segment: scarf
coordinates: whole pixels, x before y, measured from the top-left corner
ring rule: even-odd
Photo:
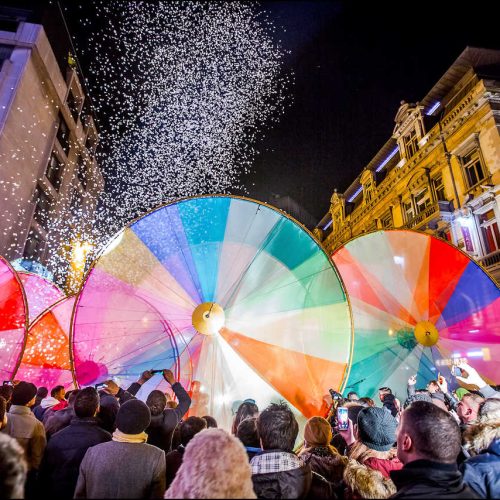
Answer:
[[[145,432],[138,434],[126,434],[122,432],[117,428],[112,435],[112,440],[117,442],[134,443],[146,443],[148,436]]]

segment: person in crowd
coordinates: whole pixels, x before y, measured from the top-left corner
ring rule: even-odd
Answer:
[[[392,394],[387,394],[384,396],[383,407],[383,408],[387,409],[391,414],[394,418],[399,418],[399,415],[401,407],[399,400]]]
[[[146,402],[151,412],[151,422],[146,431],[148,435],[148,443],[163,449],[167,454],[171,449],[173,432],[180,421],[187,412],[191,403],[190,397],[180,383],[176,381],[172,370],[163,370],[163,378],[170,384],[179,402],[178,406],[174,409],[166,408],[167,402],[167,396],[161,391],[157,390],[153,390],[149,395]]]
[[[240,422],[246,418],[258,416],[259,411],[258,407],[253,400],[245,400],[238,408],[235,416],[233,420],[232,429],[232,434],[236,436],[237,429]]]
[[[347,398],[345,398],[349,401],[359,401],[359,396],[356,392],[352,391],[347,394]]]
[[[207,423],[207,428],[218,428],[218,425],[216,420],[214,417],[207,415],[206,415],[202,417]]]
[[[361,397],[363,398],[359,398],[359,403],[361,403],[367,406],[371,406],[372,407],[376,406],[375,402],[371,398],[367,397]]]
[[[246,457],[246,452],[240,441],[222,429],[211,428],[202,431],[195,436],[186,447],[183,462],[174,480],[165,494],[165,498],[221,498],[226,499],[237,498],[252,499],[256,498],[253,488],[251,473],[251,468]]]
[[[13,386],[8,384],[4,384],[0,386],[0,396],[4,398],[6,402],[6,408],[7,412],[9,411],[11,404],[11,400],[13,392]]]
[[[47,440],[49,440],[52,435],[70,424],[75,415],[74,408],[74,402],[80,390],[72,390],[68,398],[68,406],[65,408],[55,412],[55,407],[48,410],[47,411],[44,416],[44,425],[46,432]]]
[[[311,488],[309,495],[312,498],[330,498],[342,490],[342,479],[345,467],[345,464],[337,450],[330,444],[332,439],[332,429],[329,422],[325,419],[318,416],[310,418],[307,422],[304,429],[304,443],[298,455],[304,462],[310,466],[313,474]],[[327,480],[323,482],[318,476]]]
[[[48,443],[40,469],[39,482],[41,490],[50,498],[73,498],[79,473],[79,468],[86,452],[89,448],[98,444],[112,440],[111,434],[99,427],[96,417],[99,407],[99,397],[97,391],[92,387],[87,387],[78,392],[75,396],[74,405],[74,417],[69,425],[53,435]]]
[[[348,429],[341,432],[349,446],[349,457],[365,465],[370,468],[381,472],[383,476],[389,478],[390,471],[402,469],[403,465],[397,458],[395,449],[397,421],[385,408],[368,407],[362,409],[358,414],[356,426],[349,425]]]
[[[303,460],[295,455],[293,451],[299,428],[297,421],[288,405],[284,403],[276,404],[272,403],[259,416],[257,425],[263,452],[251,459],[252,473],[252,479],[255,492],[259,498],[304,498],[309,492],[312,479],[312,474],[310,466],[305,464]]]
[[[33,412],[35,416],[38,420],[42,422],[44,421],[44,417],[48,410],[54,408],[62,409],[67,406],[67,404],[64,398],[65,394],[64,386],[58,385],[51,390],[51,395],[41,400],[40,404]]]
[[[81,463],[74,498],[161,498],[165,491],[165,454],[163,450],[146,443],[147,437],[145,431],[150,424],[151,416],[148,406],[143,402],[137,399],[130,399],[121,405],[116,417],[116,429],[113,434],[112,441],[99,444],[88,449]]]
[[[343,435],[337,428],[336,417],[331,424],[333,433],[333,436],[330,444],[342,455],[347,455],[348,451],[348,445]],[[348,420],[352,422],[357,423],[358,414],[366,405],[359,400],[358,402],[348,402],[343,404],[342,406],[348,408]],[[354,423],[354,428],[356,425]],[[352,445],[354,441],[350,444]]]
[[[188,444],[194,437],[198,433],[207,428],[207,423],[203,418],[199,417],[191,416],[180,424],[180,439],[181,443],[177,448],[166,455],[166,487],[168,488],[171,484],[177,472],[182,464],[185,450]]]
[[[459,418],[462,425],[463,431],[467,427],[472,424],[477,420],[480,406],[484,402],[484,398],[477,394],[473,393],[469,393],[464,395],[457,405],[457,413]]]
[[[48,391],[47,387],[37,387],[37,392],[35,400],[35,403],[31,411],[35,411],[36,408],[40,406],[42,400],[46,398],[48,395]]]
[[[479,391],[485,399],[490,398],[500,398],[500,393],[486,383],[474,368],[468,364],[463,362],[456,365],[461,371],[461,376],[456,376],[457,380],[461,382],[466,385],[475,386],[477,387]]]
[[[460,469],[463,474],[464,482],[482,498],[500,498],[500,398],[490,398],[481,403],[478,416],[477,423],[468,427],[463,435],[466,447],[473,456],[461,464]]]
[[[463,481],[456,462],[461,449],[461,433],[458,425],[451,415],[431,403],[419,401],[411,404],[402,414],[397,433],[397,454],[404,466],[401,470],[392,470],[390,476],[399,491],[391,498],[478,498],[474,493]]]
[[[249,417],[240,422],[237,431],[236,436],[242,443],[246,449],[249,461],[255,456],[262,452],[262,449],[260,445],[260,438],[258,433],[257,424],[257,417]]]
[[[392,390],[388,387],[381,387],[378,392],[379,394],[379,401],[383,403],[385,395],[388,394],[392,394]]]
[[[1,395],[0,398],[0,431],[6,427],[7,423],[7,403],[5,399]]]
[[[16,439],[23,449],[27,463],[28,469],[25,492],[27,497],[34,497],[38,470],[45,450],[46,442],[45,430],[42,423],[36,419],[31,409],[35,401],[37,389],[34,384],[22,381],[13,387],[14,388],[11,400],[12,404],[9,410],[7,424],[3,432]]]
[[[110,379],[104,382],[106,386],[99,392],[100,400],[100,408],[98,416],[99,425],[112,434],[116,428],[115,420],[121,404],[131,399],[133,399],[144,383],[153,377],[151,370],[144,371],[136,382],[132,383],[129,388],[125,390],[118,386],[114,381]]]
[[[24,498],[24,492],[27,473],[27,465],[24,457],[24,453],[22,448],[16,440],[5,434],[0,433],[0,499],[20,499]],[[1,399],[5,402],[3,396]]]

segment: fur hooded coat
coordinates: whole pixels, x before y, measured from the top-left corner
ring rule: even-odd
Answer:
[[[467,429],[464,436],[466,446],[474,456],[465,461],[461,466],[461,471],[463,475],[465,483],[483,498],[500,498],[500,420],[486,422],[477,424]]]

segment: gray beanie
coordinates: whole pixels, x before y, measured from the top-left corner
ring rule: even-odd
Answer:
[[[363,409],[359,412],[357,421],[358,429],[358,434],[360,441],[368,447],[377,451],[387,451],[392,448],[396,440],[396,435],[397,421],[386,408],[368,407]]]

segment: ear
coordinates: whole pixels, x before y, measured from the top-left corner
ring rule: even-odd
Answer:
[[[407,434],[405,432],[402,442],[402,447],[403,451],[408,452],[409,452],[412,447],[412,441],[411,437]]]

